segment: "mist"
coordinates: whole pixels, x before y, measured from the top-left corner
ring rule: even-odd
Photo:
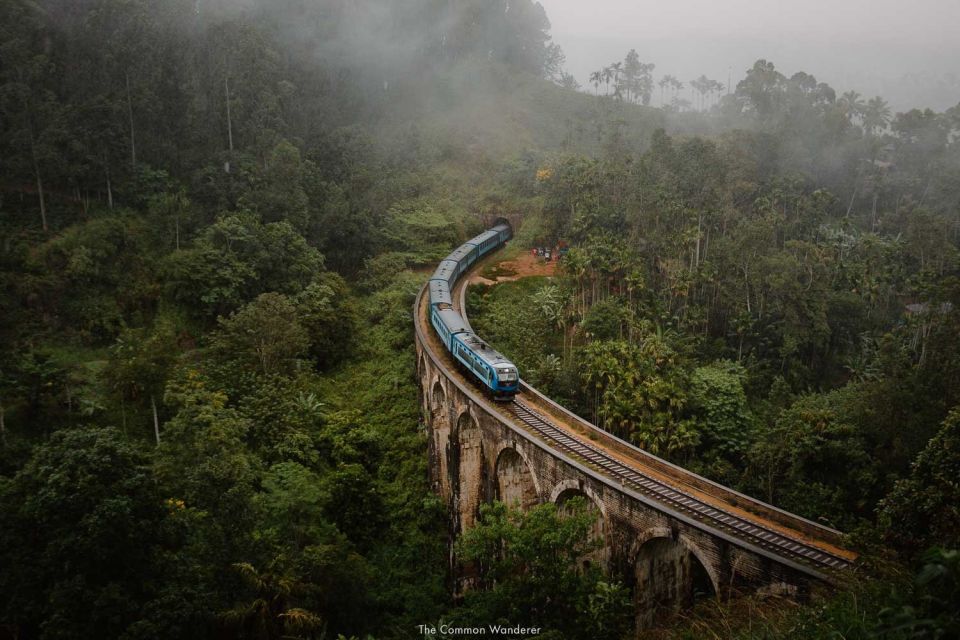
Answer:
[[[834,2],[819,0],[798,3],[740,0],[718,3],[701,0],[683,0],[665,5],[621,0],[602,0],[587,4],[573,0],[541,0],[552,25],[552,37],[565,51],[567,68],[585,89],[589,89],[588,75],[635,47],[642,61],[656,64],[655,77],[670,73],[685,82],[702,74],[734,88],[756,59],[772,60],[786,75],[803,70],[841,91],[855,90],[864,95],[885,97],[895,112],[918,108],[947,109],[960,101],[960,4],[949,0],[919,0],[908,7],[892,0]]]

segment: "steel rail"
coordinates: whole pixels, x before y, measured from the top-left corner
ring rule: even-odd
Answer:
[[[617,477],[621,482],[698,520],[709,522],[713,526],[727,531],[734,535],[749,538],[754,544],[775,552],[785,554],[802,562],[809,562],[828,569],[843,569],[850,565],[845,559],[820,549],[788,537],[757,522],[707,504],[688,492],[663,482],[615,459],[602,450],[563,430],[521,400],[515,399],[510,407],[515,417],[567,452],[584,460],[604,473]]]

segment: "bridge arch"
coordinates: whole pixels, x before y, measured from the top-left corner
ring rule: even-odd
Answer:
[[[496,498],[508,505],[518,504],[524,512],[539,502],[540,490],[538,481],[528,461],[521,451],[511,444],[502,445],[495,460]]]
[[[550,497],[550,502],[557,503],[559,507],[561,502],[576,494],[582,494],[596,509],[600,511],[602,519],[607,520],[607,512],[605,503],[597,493],[592,488],[577,480],[568,479],[557,483],[552,490]]]
[[[608,519],[605,503],[590,487],[574,480],[567,480],[557,484],[554,488],[551,495],[551,502],[556,504],[559,512],[564,513],[564,503],[575,497],[580,497],[584,498],[590,510],[598,514],[590,532],[591,539],[598,539],[603,543],[600,548],[587,554],[580,559],[584,566],[595,564],[606,570],[609,559]]]
[[[654,527],[643,532],[637,542],[634,562],[637,629],[649,628],[657,620],[690,606],[696,601],[708,596],[715,596],[719,591],[719,579],[715,568],[701,548],[686,535],[679,534],[666,527]]]
[[[451,482],[456,488],[454,494],[455,512],[459,519],[459,530],[464,531],[472,527],[476,520],[483,497],[484,477],[483,435],[478,421],[471,408],[460,413],[454,425],[450,438],[449,453]]]
[[[441,382],[440,378],[437,378],[431,387],[430,404],[431,411],[435,416],[440,413],[446,413],[446,393]]]

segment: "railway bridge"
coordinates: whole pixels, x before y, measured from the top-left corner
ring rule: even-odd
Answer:
[[[596,563],[634,589],[638,629],[650,626],[659,616],[690,605],[698,595],[749,591],[807,597],[811,591],[834,581],[856,556],[841,547],[841,533],[730,490],[647,453],[572,414],[524,383],[513,403],[495,403],[460,373],[428,324],[426,287],[415,300],[415,334],[421,410],[428,431],[431,483],[447,504],[451,517],[451,538],[474,525],[482,502],[498,500],[525,508],[548,501],[560,504],[574,496],[583,496],[598,516],[594,533],[603,540],[603,548],[583,561]],[[452,298],[465,319],[464,299],[469,276],[460,279]],[[467,588],[472,578],[460,570],[457,589]]]

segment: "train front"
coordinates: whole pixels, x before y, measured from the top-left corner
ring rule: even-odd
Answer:
[[[519,389],[519,376],[517,368],[510,361],[504,361],[495,365],[496,377],[496,383],[492,390],[497,400],[511,401]]]

